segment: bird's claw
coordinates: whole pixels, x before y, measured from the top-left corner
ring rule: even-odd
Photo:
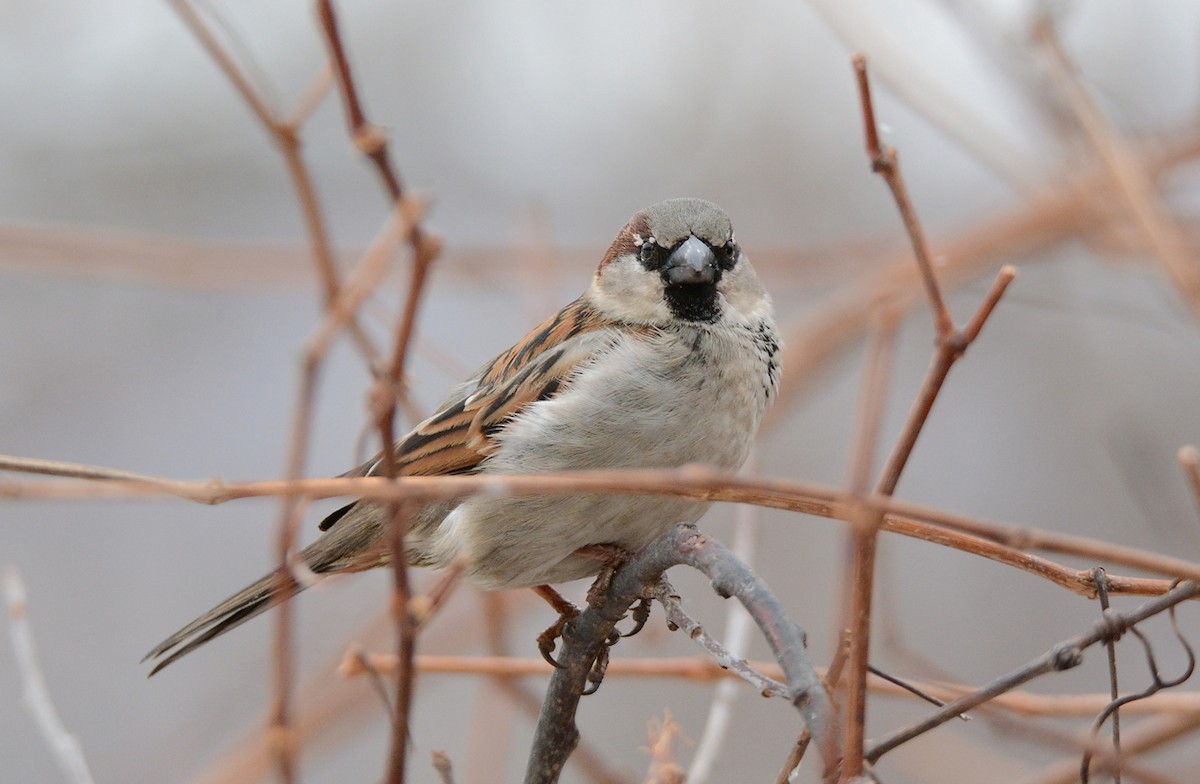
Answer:
[[[597,656],[587,676],[587,685],[582,692],[582,696],[587,696],[597,691],[605,675],[610,658],[608,650],[620,640],[621,634],[614,630],[606,639]]]
[[[633,628],[628,632],[620,635],[627,638],[634,636],[642,630],[650,617],[652,604],[650,599],[644,597],[639,599],[637,603],[634,607],[631,614],[635,624]]]
[[[569,604],[559,608],[559,616],[557,620],[537,637],[537,647],[545,661],[554,667],[560,669],[564,666],[555,659],[552,654],[556,646],[556,640],[562,636],[566,625],[580,614],[579,607]]]

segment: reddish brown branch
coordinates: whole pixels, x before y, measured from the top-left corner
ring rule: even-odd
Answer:
[[[120,499],[171,496],[198,503],[219,505],[236,499],[296,495],[307,499],[364,498],[382,502],[404,500],[422,502],[459,499],[478,494],[539,495],[590,493],[662,495],[708,501],[748,504],[852,522],[862,501],[831,487],[778,479],[742,477],[698,465],[676,469],[630,469],[503,477],[489,476],[406,477],[391,483],[379,477],[226,483],[221,481],[187,482],[151,477],[129,480],[120,472],[75,464],[0,456],[0,469],[54,474],[93,470],[108,481],[16,482],[0,480],[0,499]],[[1095,598],[1094,586],[1077,570],[1043,559],[1030,560],[1029,549],[1079,556],[1094,562],[1140,569],[1175,578],[1200,580],[1200,563],[1079,536],[1055,533],[1025,526],[1004,525],[876,495],[870,504],[887,511],[880,528],[991,559],[1048,579],[1083,597]],[[1110,577],[1111,593],[1161,594],[1170,589],[1170,580]]]
[[[867,154],[873,171],[883,177],[893,195],[909,237],[925,287],[927,297],[934,312],[935,324],[939,338],[947,337],[953,329],[953,323],[936,278],[922,227],[909,198],[904,180],[900,172],[897,153],[894,149],[881,147],[876,122],[865,57],[861,54],[854,54],[851,60],[855,70],[864,120]]]
[[[401,197],[403,188],[398,174],[388,154],[386,134],[379,128],[367,122],[352,76],[348,58],[339,31],[337,18],[331,0],[318,0],[317,13],[330,53],[349,128],[350,137],[358,150],[368,156],[378,171],[391,200],[398,201]]]
[[[965,329],[956,329],[942,295],[922,228],[909,198],[894,149],[880,147],[865,58],[857,53],[852,59],[858,83],[864,119],[867,153],[874,171],[882,176],[890,189],[906,228],[934,316],[937,344],[933,361],[899,437],[876,486],[876,493],[881,496],[891,496],[951,368],[976,337],[1015,274],[1011,267],[1005,267]],[[844,746],[847,756],[842,767],[842,781],[851,781],[862,774],[864,767],[862,754],[866,720],[866,691],[872,599],[878,532],[884,519],[883,510],[864,507],[859,511],[854,538],[853,578],[850,608],[851,644],[850,650]]]

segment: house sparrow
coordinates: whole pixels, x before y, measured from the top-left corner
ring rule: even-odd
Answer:
[[[437,411],[393,446],[397,475],[518,474],[589,469],[676,467],[695,462],[732,470],[743,464],[779,377],[779,343],[769,297],[735,240],[729,217],[711,202],[687,198],[663,201],[634,215],[608,248],[587,291],[455,389]],[[709,504],[671,497],[582,494],[566,496],[496,498],[483,496],[426,504],[412,517],[406,543],[410,564],[445,568],[459,556],[467,556],[467,577],[486,590],[536,587],[596,575],[605,565],[587,550],[601,544],[633,552],[678,523],[697,521]],[[318,574],[365,570],[389,562],[387,505],[363,500],[338,509],[319,525],[324,534],[299,553],[307,567]],[[277,570],[204,614],[159,644],[145,657],[160,659],[153,672],[303,589],[288,572]],[[379,475],[379,457],[346,475]]]

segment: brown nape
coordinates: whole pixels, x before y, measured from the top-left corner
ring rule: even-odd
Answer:
[[[599,270],[619,257],[636,251],[638,246],[635,242],[635,235],[644,239],[650,235],[647,216],[644,210],[634,215],[618,234],[605,254],[599,266]]]

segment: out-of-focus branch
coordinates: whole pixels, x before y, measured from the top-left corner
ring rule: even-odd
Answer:
[[[1200,513],[1200,454],[1194,446],[1188,445],[1181,448],[1178,453],[1178,459],[1189,485],[1197,512]]]
[[[733,680],[724,680],[714,689],[703,731],[697,744],[685,777],[690,784],[706,784],[723,747],[733,720],[734,706],[738,697],[744,690]],[[757,547],[760,516],[757,506],[739,505],[736,510],[733,544],[733,553],[753,568]],[[730,603],[725,617],[724,636],[726,646],[731,656],[741,660],[748,655],[752,632],[752,620],[740,604]],[[742,470],[752,473],[756,470],[757,462],[753,454]]]
[[[454,781],[451,762],[448,755],[443,750],[434,750],[432,757],[432,763],[435,770],[438,774],[442,784],[454,784]]]
[[[423,654],[415,658],[416,671],[429,675],[469,675],[494,678],[549,677],[554,671],[541,657],[471,656]],[[710,657],[688,657],[616,659],[609,663],[605,678],[624,678],[675,679],[705,685],[715,681],[741,679],[742,675],[723,667]],[[1018,716],[1058,718],[1093,717],[1112,701],[1107,693],[1056,694],[1010,691],[996,697],[981,707],[1001,710]],[[1162,692],[1122,707],[1123,715],[1142,716],[1173,714],[1192,714],[1200,712],[1200,692]],[[344,655],[338,670],[344,677],[353,678],[368,674],[368,668],[384,674],[394,673],[396,663],[395,654],[363,652],[354,647]],[[937,681],[906,679],[908,684],[945,703],[978,691],[978,686]],[[913,692],[872,674],[868,680],[869,691],[883,696],[918,699]],[[777,662],[751,660],[746,662],[748,667],[769,679],[780,681],[785,677]],[[817,673],[833,684],[834,667],[827,669],[819,668]]]
[[[957,285],[972,280],[1003,261],[1019,258],[1088,232],[1102,216],[1095,215],[1094,205],[1113,196],[1112,178],[1106,170],[1084,173],[1074,182],[1044,194],[1008,214],[985,221],[937,244],[938,270],[942,285]],[[785,352],[779,398],[767,414],[764,429],[789,412],[794,401],[824,375],[818,369],[864,336],[871,326],[875,306],[881,302],[906,310],[917,301],[921,278],[908,254],[901,254],[838,294],[828,297],[804,321],[784,334]],[[1183,136],[1162,140],[1158,146],[1148,146],[1138,160],[1152,178],[1200,155],[1200,133],[1193,132]]]
[[[675,739],[682,735],[682,731],[668,710],[662,720],[652,720],[648,728],[649,749],[651,756],[651,763],[643,784],[684,784],[689,781],[683,769],[676,761],[673,748]]]
[[[93,779],[79,740],[66,729],[54,705],[40,667],[28,618],[26,590],[19,573],[15,567],[5,567],[2,578],[10,639],[23,687],[23,700],[41,735],[47,744],[67,781],[73,784],[93,784]]]
[[[321,279],[324,303],[328,305],[338,295],[339,278],[324,218],[309,171],[301,152],[299,134],[300,126],[290,124],[271,108],[262,96],[262,90],[255,86],[209,25],[201,17],[190,0],[172,0],[172,4],[199,42],[233,85],[280,151],[293,184],[309,238],[313,259]],[[378,353],[355,319],[350,326],[350,335],[366,358],[373,363]],[[315,94],[311,91],[305,97],[296,116],[303,120]]]
[[[1128,758],[1151,751],[1195,732],[1200,726],[1200,710],[1166,714],[1150,718],[1131,730],[1123,734],[1122,747],[1123,757]],[[1079,762],[1077,757],[1073,756],[1050,766],[1038,773],[1021,780],[1018,784],[1077,784],[1079,780]],[[1093,771],[1099,773],[1109,770],[1112,760],[1111,756],[1098,754],[1093,762]]]
[[[1138,160],[1131,146],[1114,130],[1082,83],[1079,73],[1065,52],[1049,17],[1043,15],[1033,27],[1033,40],[1039,44],[1049,64],[1049,75],[1071,109],[1096,153],[1116,184],[1118,193],[1139,228],[1149,242],[1162,267],[1195,318],[1200,320],[1200,266],[1188,246],[1184,233],[1171,217],[1164,202],[1155,189],[1151,174]]]

